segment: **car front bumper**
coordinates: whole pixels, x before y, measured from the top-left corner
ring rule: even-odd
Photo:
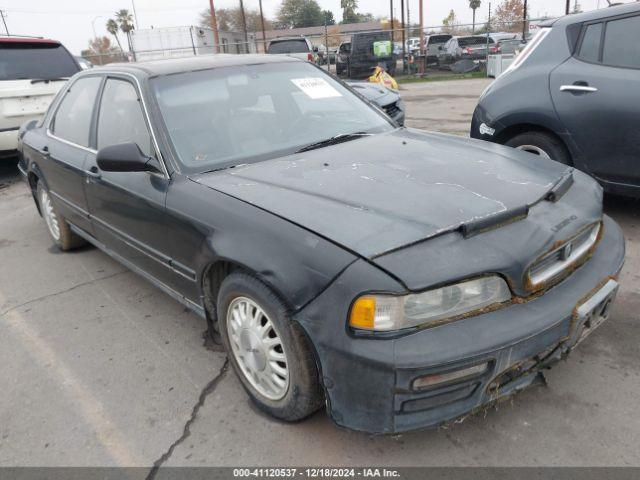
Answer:
[[[540,379],[540,370],[560,359],[575,347],[584,329],[593,330],[600,321],[589,317],[594,310],[605,309],[602,302],[592,305],[597,297],[606,300],[607,315],[617,290],[615,280],[624,262],[625,247],[622,232],[614,221],[605,216],[603,238],[591,259],[566,279],[543,294],[514,303],[506,308],[393,338],[357,336],[346,327],[350,303],[361,291],[362,281],[384,282],[382,273],[363,261],[356,261],[318,297],[296,315],[315,348],[326,394],[328,413],[339,426],[374,433],[395,433],[447,423],[511,395]],[[422,390],[413,389],[413,383],[417,377],[437,375],[485,364],[487,369],[474,375]]]

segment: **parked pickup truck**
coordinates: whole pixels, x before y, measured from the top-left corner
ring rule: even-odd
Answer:
[[[21,125],[27,121],[40,118],[45,112],[58,90],[65,84],[66,80],[81,69],[72,55],[58,41],[39,38],[23,37],[0,37],[0,159],[13,157],[17,154],[18,132]]]
[[[318,48],[313,46],[310,40],[302,36],[296,36],[294,37],[284,37],[275,39],[270,42],[266,52],[269,54],[276,54],[285,55],[316,63]]]

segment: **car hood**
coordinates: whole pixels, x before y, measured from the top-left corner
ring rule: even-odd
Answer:
[[[412,130],[400,129],[394,131],[290,156],[215,172],[190,176],[194,181],[254,205],[314,232],[364,257],[371,258],[445,232],[475,225],[485,228],[492,223],[499,224],[527,212],[527,207],[543,199],[563,178],[569,168],[556,162],[535,158],[530,154],[486,142]]]

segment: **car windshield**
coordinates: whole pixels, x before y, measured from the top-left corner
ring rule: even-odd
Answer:
[[[389,120],[347,89],[337,80],[310,64],[302,62],[284,62],[219,68],[161,76],[152,80],[152,86],[166,127],[179,160],[187,173],[196,173],[265,160],[293,153],[309,145],[338,136],[367,133],[381,133],[395,128]]]
[[[12,42],[10,43],[0,43],[0,80],[41,79],[66,78],[78,72],[79,68],[72,57],[62,45],[54,43],[30,42]]]
[[[269,54],[278,54],[301,53],[306,53],[310,51],[306,41],[303,39],[293,39],[295,40],[276,41],[272,41],[269,45],[267,52]]]

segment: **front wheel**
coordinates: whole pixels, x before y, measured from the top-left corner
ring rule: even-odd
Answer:
[[[563,143],[557,138],[544,132],[532,131],[517,135],[506,142],[505,145],[525,151],[541,157],[554,160],[567,165],[572,164],[570,155]]]
[[[287,421],[301,420],[316,411],[323,403],[322,391],[311,347],[300,326],[291,320],[288,308],[268,287],[252,275],[236,272],[228,276],[222,284],[218,297],[217,309],[222,339],[228,353],[233,368],[247,392],[260,409],[277,418]]]

